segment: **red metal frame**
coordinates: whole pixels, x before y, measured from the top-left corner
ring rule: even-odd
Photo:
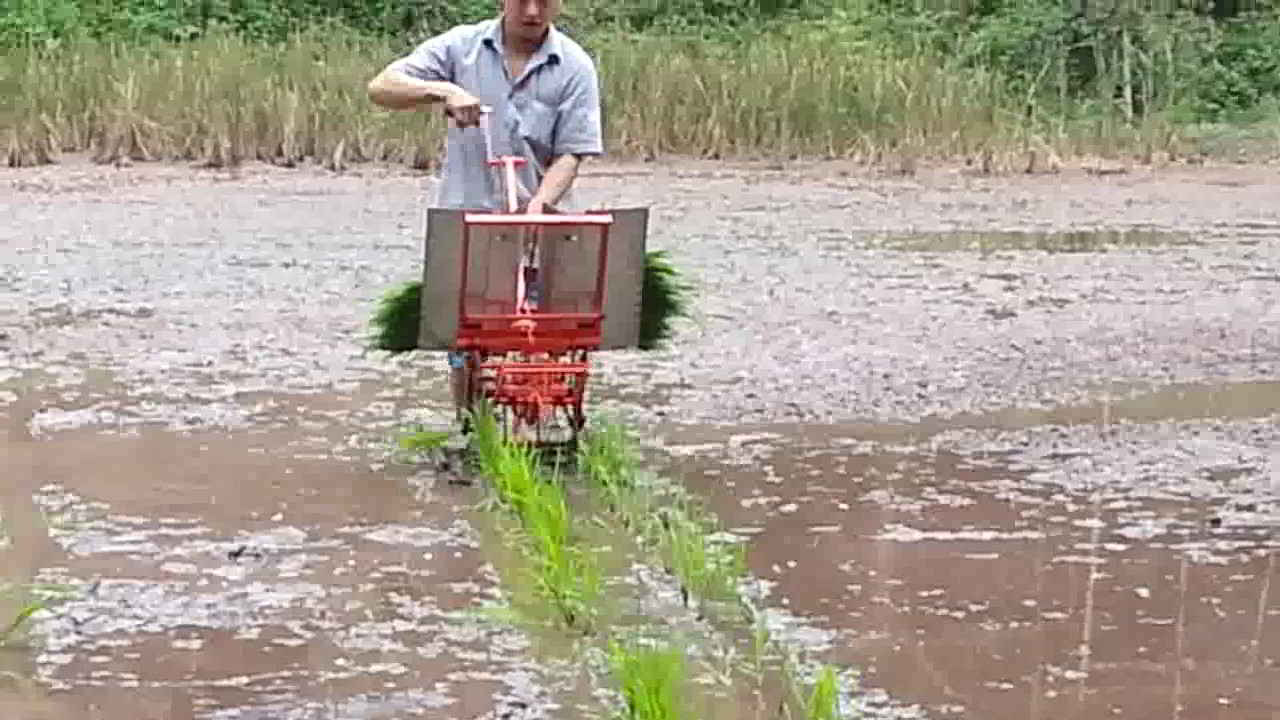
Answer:
[[[472,385],[467,394],[473,398],[483,397],[509,417],[512,432],[519,434],[522,428],[531,429],[536,443],[542,444],[544,427],[558,412],[565,417],[574,437],[585,425],[584,401],[589,372],[589,353],[600,348],[607,273],[609,230],[613,220],[610,213],[600,212],[572,215],[550,215],[470,213],[464,215],[456,348],[470,355]],[[592,300],[593,313],[561,313],[517,312],[518,298],[511,298],[512,313],[467,313],[468,274],[471,256],[472,228],[494,226],[553,227],[586,226],[598,229],[600,240],[595,287]]]
[[[510,214],[468,213],[463,216],[465,225],[495,226],[609,226],[613,222],[610,213],[587,213],[574,215],[556,214]]]

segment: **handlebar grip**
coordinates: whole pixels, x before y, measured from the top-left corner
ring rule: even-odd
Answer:
[[[492,114],[493,110],[492,106],[482,105],[479,108],[480,117],[479,121],[479,125],[483,127],[486,115]],[[455,120],[456,125],[456,115],[453,109],[446,105],[443,108],[443,112],[446,117]]]
[[[487,114],[492,114],[493,110],[492,106],[484,105],[479,106],[479,110],[482,115]],[[449,116],[453,116],[453,109],[446,105],[443,109],[445,114]]]

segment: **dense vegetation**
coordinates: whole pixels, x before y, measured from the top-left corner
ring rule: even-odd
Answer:
[[[1272,0],[1140,3],[1133,0],[638,0],[567,0],[563,25],[597,56],[606,88],[606,115],[612,150],[634,154],[759,155],[830,155],[877,159],[899,155],[965,157],[1035,150],[1144,153],[1181,149],[1210,125],[1254,128],[1274,146],[1280,94],[1280,19]],[[367,159],[398,159],[423,164],[432,154],[440,124],[376,112],[362,97],[363,81],[381,65],[433,31],[492,15],[494,0],[0,0],[0,148],[12,165],[39,162],[62,151],[92,149],[103,157],[202,157],[217,162],[252,157],[290,162],[312,157],[336,164]]]
[[[294,31],[319,22],[335,22],[365,34],[414,39],[431,30],[490,17],[495,13],[498,0],[3,0],[0,35],[7,43],[65,37],[86,32],[95,37],[183,40],[222,26],[258,40],[281,40]],[[797,0],[644,0],[624,3],[599,0],[567,1],[563,20],[576,30],[595,29],[608,25],[637,31],[706,29],[722,24],[741,25],[761,19],[792,16],[798,12],[818,14],[830,8],[832,3]]]

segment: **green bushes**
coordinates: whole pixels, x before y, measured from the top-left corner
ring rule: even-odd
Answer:
[[[1206,42],[1211,49],[1196,75],[1188,102],[1191,117],[1207,119],[1225,119],[1245,113],[1280,97],[1280,24],[1274,15],[1251,14],[1219,24]]]
[[[335,0],[0,0],[0,44],[11,45],[26,42],[44,43],[83,35],[94,39],[139,41],[192,39],[215,29],[231,30],[250,40],[280,42],[293,32],[319,24],[337,24],[364,35],[407,39],[462,22],[469,22],[494,15],[497,0],[357,0],[353,2]]]
[[[1280,13],[1272,3],[1255,4],[1253,11],[1230,17],[1216,17],[1189,3],[1166,3],[1156,8],[1126,0],[1104,0],[1085,4],[1063,0],[988,0],[963,3],[920,0],[880,0],[871,2],[848,2],[811,26],[841,37],[849,47],[873,47],[888,57],[945,59],[938,70],[952,76],[967,72],[986,74],[1003,95],[993,109],[1010,117],[1037,117],[1059,122],[1113,116],[1124,123],[1164,115],[1184,121],[1227,119],[1280,94]]]
[[[215,28],[229,29],[255,40],[279,42],[295,31],[316,24],[340,24],[361,34],[409,42],[459,23],[472,22],[495,15],[499,0],[4,0],[0,0],[0,44],[60,40],[82,34],[99,39],[124,40],[183,40],[197,37]],[[562,24],[578,32],[607,27],[633,32],[673,32],[720,35],[749,29],[766,20],[825,12],[830,6],[829,0],[633,0],[624,4],[605,0],[566,0]]]

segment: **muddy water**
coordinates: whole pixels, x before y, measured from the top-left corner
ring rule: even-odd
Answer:
[[[1137,230],[1080,230],[1059,232],[1016,232],[1008,231],[921,233],[906,235],[887,235],[874,241],[877,246],[892,250],[927,252],[972,252],[987,254],[1003,251],[1022,251],[1056,253],[1093,253],[1131,249],[1190,246],[1203,244],[1191,234]]]
[[[298,718],[535,717],[546,710],[544,673],[528,659],[525,637],[469,615],[493,590],[494,580],[467,521],[468,500],[429,474],[395,466],[377,470],[299,451],[304,439],[295,433],[181,435],[147,427],[126,436],[79,429],[36,440],[14,431],[0,441],[7,476],[1,509],[10,541],[0,552],[6,582],[61,584],[68,594],[33,624],[33,645],[4,651],[16,687],[0,684],[0,707],[11,701],[53,720],[88,717],[90,707],[108,717],[223,718]]]
[[[920,703],[932,716],[1048,718],[1270,718],[1279,711],[1280,599],[1273,590],[1279,546],[1268,527],[1227,527],[1215,522],[1218,507],[1186,501],[1132,499],[1123,487],[1080,493],[1045,487],[996,462],[976,466],[957,454],[868,448],[859,438],[810,445],[767,434],[722,437],[728,454],[700,445],[683,450],[671,439],[672,470],[707,496],[726,525],[750,540],[749,562],[754,572],[774,585],[774,603],[838,634],[826,657],[859,669],[864,687],[884,689],[903,702]]]

